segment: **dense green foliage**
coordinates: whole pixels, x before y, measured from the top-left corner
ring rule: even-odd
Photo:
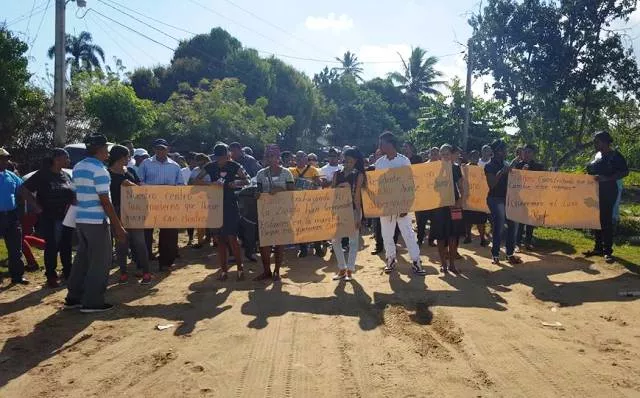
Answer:
[[[21,108],[20,103],[24,98],[26,85],[31,75],[27,71],[28,60],[24,53],[28,50],[28,46],[5,28],[0,25],[0,135],[0,140],[5,143],[13,133],[14,134],[20,119],[19,113]]]

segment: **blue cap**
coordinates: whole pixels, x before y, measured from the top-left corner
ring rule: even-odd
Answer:
[[[168,148],[169,146],[168,142],[164,139],[160,138],[161,139],[156,139],[153,143],[153,148],[160,147]]]

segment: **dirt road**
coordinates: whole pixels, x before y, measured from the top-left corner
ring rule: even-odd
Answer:
[[[119,306],[109,314],[91,315],[60,311],[66,291],[42,289],[36,285],[8,288],[6,279],[0,292],[0,397],[321,397],[325,396],[384,397],[461,396],[547,397],[564,396],[589,397],[640,396],[640,301],[617,295],[621,290],[640,290],[640,277],[621,267],[597,264],[555,253],[525,255],[526,264],[514,267],[490,265],[488,251],[474,244],[461,248],[463,277],[438,276],[435,248],[423,248],[423,258],[430,274],[426,278],[410,276],[407,261],[401,261],[396,274],[384,276],[380,258],[369,255],[370,247],[361,251],[354,283],[333,283],[334,258],[297,260],[293,251],[288,252],[282,283],[235,282],[233,271],[228,282],[217,282],[213,250],[183,249],[179,270],[147,287],[133,283],[109,286],[108,299]],[[174,328],[158,331],[155,325],[174,324]]]

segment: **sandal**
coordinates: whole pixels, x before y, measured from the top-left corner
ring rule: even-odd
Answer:
[[[223,270],[218,278],[219,281],[224,281],[228,279],[228,272],[224,271]]]
[[[254,278],[254,281],[264,281],[272,278],[274,274],[270,273],[264,273],[264,272],[258,276]]]
[[[522,264],[523,262],[521,258],[517,256],[513,255],[509,256],[508,255],[507,261],[508,259],[509,264],[514,265]]]

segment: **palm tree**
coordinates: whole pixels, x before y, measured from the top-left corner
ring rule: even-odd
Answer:
[[[442,73],[434,69],[435,64],[439,61],[435,56],[427,56],[426,50],[418,47],[412,49],[411,55],[407,61],[398,53],[403,63],[403,73],[397,72],[390,73],[389,77],[401,87],[405,93],[418,97],[422,94],[439,94],[438,90],[433,87],[445,84],[445,82],[437,79],[441,77]]]
[[[71,68],[70,73],[72,77],[76,72],[83,71],[91,72],[95,70],[101,70],[101,65],[100,60],[105,61],[103,49],[99,46],[92,43],[92,37],[89,32],[83,31],[78,36],[66,35],[65,44],[65,51],[68,56],[66,62]],[[48,52],[49,58],[53,59],[55,55],[55,46],[52,46]]]
[[[341,72],[341,76],[351,76],[357,80],[363,81],[361,74],[363,73],[362,64],[354,53],[347,51],[343,56],[343,58],[335,57],[336,60],[341,63],[342,67],[333,68],[333,69]]]

